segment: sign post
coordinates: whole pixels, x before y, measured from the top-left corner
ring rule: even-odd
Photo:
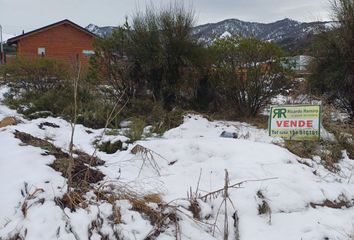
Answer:
[[[320,140],[321,110],[321,105],[285,105],[283,106],[272,106],[270,112],[268,130],[269,128],[269,135],[273,137],[278,137],[282,138],[286,140],[299,140],[297,141],[308,140],[316,141]]]

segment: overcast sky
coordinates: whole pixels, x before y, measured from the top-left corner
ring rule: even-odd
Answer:
[[[138,9],[144,9],[146,4],[152,3],[156,6],[167,4],[170,0],[0,0],[0,23],[3,27],[3,32],[13,34],[19,34],[22,30],[29,31],[67,18],[75,22],[84,27],[91,23],[101,26],[123,24],[125,16],[130,16]],[[301,21],[329,20],[329,7],[328,0],[195,0],[191,1],[183,0],[186,6],[193,6],[197,19],[197,24],[202,24],[210,22],[217,22],[229,18],[235,18],[247,21],[265,22],[266,23],[282,19],[286,17]]]

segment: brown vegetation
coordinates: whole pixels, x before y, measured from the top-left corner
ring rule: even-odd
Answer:
[[[349,208],[354,206],[354,199],[349,199],[343,194],[336,199],[337,200],[332,201],[328,199],[324,200],[324,201],[319,203],[311,202],[310,205],[312,208],[321,207],[325,207],[332,208],[336,209]]]
[[[0,122],[0,128],[1,128],[11,125],[15,125],[21,122],[16,118],[14,117],[7,117],[3,118]]]
[[[104,164],[102,160],[96,157],[93,157],[81,151],[77,150],[73,152],[78,156],[75,159],[75,164],[72,175],[73,177],[73,185],[77,187],[80,186],[85,186],[91,183],[96,183],[102,180],[104,176],[101,172],[93,168],[93,167]],[[51,143],[49,141],[34,137],[27,133],[16,131],[15,133],[15,137],[21,140],[23,144],[29,145],[40,148],[45,150],[45,155],[52,155],[56,158],[50,166],[55,170],[61,172],[66,178],[67,172],[66,173],[69,155],[67,152],[63,152],[60,148],[56,147]],[[85,174],[87,171],[89,172],[88,177],[85,178]]]

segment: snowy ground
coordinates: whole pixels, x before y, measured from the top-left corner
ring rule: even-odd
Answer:
[[[162,137],[146,139],[128,146],[128,150],[110,154],[98,152],[98,156],[106,162],[99,168],[106,176],[103,182],[110,183],[114,186],[128,186],[140,193],[159,193],[165,202],[170,202],[180,208],[179,220],[181,239],[223,239],[225,208],[221,209],[217,220],[216,216],[222,197],[213,198],[206,201],[198,200],[201,210],[201,221],[194,221],[187,210],[189,202],[185,200],[191,186],[195,192],[200,174],[199,192],[200,196],[224,186],[225,168],[229,173],[230,184],[246,181],[240,188],[229,189],[230,198],[234,206],[229,202],[227,207],[230,239],[234,239],[233,219],[232,214],[237,210],[239,221],[240,239],[245,240],[319,240],[324,239],[343,240],[354,239],[354,207],[333,208],[324,206],[312,207],[325,201],[338,202],[342,200],[352,206],[354,197],[354,162],[344,154],[339,166],[341,170],[335,174],[327,170],[322,166],[318,157],[303,160],[282,147],[282,140],[270,138],[265,130],[261,130],[244,123],[217,121],[212,122],[198,115],[188,115],[182,125],[165,133]],[[87,232],[98,215],[102,219],[100,231],[114,240],[118,232],[121,239],[144,239],[153,227],[147,219],[139,213],[131,209],[131,204],[125,200],[116,201],[121,213],[122,223],[113,225],[108,218],[112,213],[112,206],[107,203],[92,203],[86,208],[72,212],[67,208],[63,210],[55,204],[54,198],[62,196],[66,190],[66,179],[47,165],[54,161],[54,156],[42,156],[43,150],[32,146],[24,146],[19,139],[14,138],[14,130],[22,131],[43,139],[49,139],[54,145],[67,150],[70,137],[70,123],[58,118],[49,118],[27,121],[14,111],[0,103],[0,120],[7,116],[15,116],[23,121],[19,124],[0,129],[0,239],[8,239],[18,234],[26,239],[40,240],[61,239],[101,239],[100,232]],[[91,154],[94,150],[93,141],[103,132],[77,125],[74,141],[76,148]],[[134,155],[130,151],[137,143],[156,152],[155,159],[159,167],[159,173],[147,163],[142,168],[143,158],[139,155]],[[156,239],[175,239],[175,228],[171,226],[160,234]],[[267,203],[270,210],[267,214],[259,215],[258,208],[263,201]],[[223,131],[238,133],[238,139],[219,137]],[[44,121],[57,124],[59,128],[46,127],[42,130],[37,126]],[[106,136],[105,139],[125,140],[125,136]],[[211,226],[216,220],[218,227],[213,237]],[[21,208],[26,200],[28,203],[25,217]],[[7,88],[0,88],[1,96]]]

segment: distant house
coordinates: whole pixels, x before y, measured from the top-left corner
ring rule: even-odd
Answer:
[[[63,60],[71,64],[75,64],[79,59],[82,64],[86,64],[89,62],[89,58],[94,52],[93,41],[97,36],[84,28],[66,19],[52,24],[15,37],[8,39],[7,44],[16,47],[16,55],[22,57],[30,58],[39,57],[44,57]]]
[[[296,55],[298,56],[288,57],[286,58],[284,62],[285,67],[289,67],[297,73],[300,73],[305,74],[309,72],[309,66],[311,62],[314,58],[310,56],[304,55]]]

